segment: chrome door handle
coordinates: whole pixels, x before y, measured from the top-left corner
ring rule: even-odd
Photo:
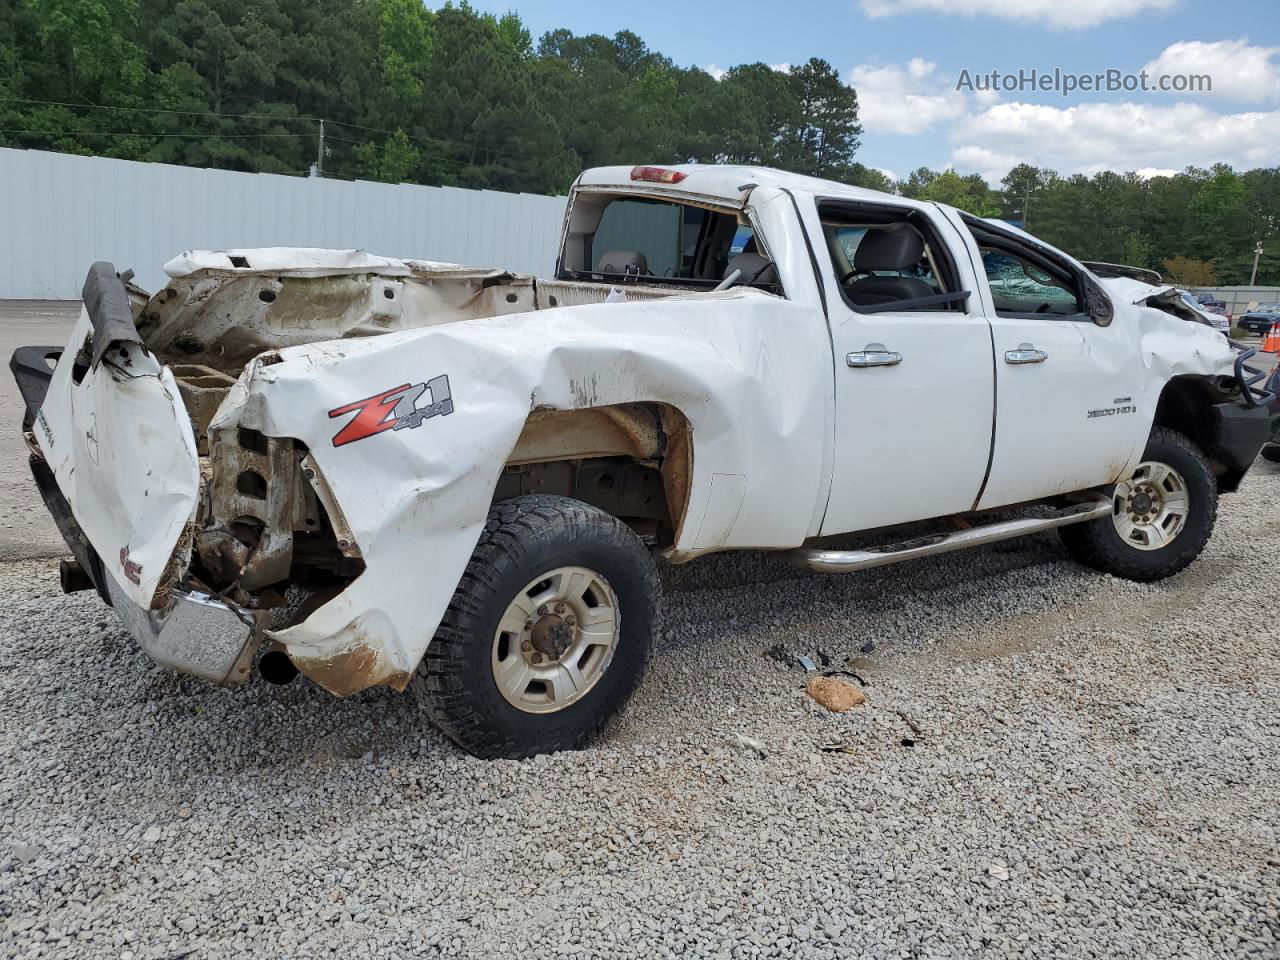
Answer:
[[[875,343],[867,345],[863,351],[848,353],[846,358],[848,366],[852,368],[863,368],[881,366],[893,366],[901,363],[903,358],[900,353],[887,350],[882,344]]]
[[[1005,352],[1005,361],[1010,364],[1024,364],[1041,363],[1047,360],[1048,353],[1037,349],[1031,343],[1021,343],[1016,349]]]

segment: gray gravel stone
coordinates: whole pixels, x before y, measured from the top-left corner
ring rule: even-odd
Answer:
[[[765,554],[719,555],[664,572],[669,622],[638,696],[595,747],[575,754],[487,763],[463,755],[415,713],[412,698],[375,690],[340,702],[306,683],[224,689],[155,669],[92,594],[60,595],[53,563],[0,563],[0,955],[7,957],[480,957],[525,955],[623,958],[746,957],[1275,957],[1280,946],[1280,606],[1271,596],[1280,558],[1280,469],[1261,462],[1240,493],[1224,499],[1217,533],[1203,559],[1171,582],[1130,585],[1072,565],[1052,535],[840,578],[806,575]],[[800,654],[854,664],[868,702],[856,711],[832,715],[805,696]]]

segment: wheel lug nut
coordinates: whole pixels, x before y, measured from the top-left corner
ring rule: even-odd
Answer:
[[[531,655],[531,661],[535,664],[541,663],[543,658],[541,653],[536,652]]]
[[[576,622],[575,617],[569,614],[565,619],[566,624],[570,626],[574,626]]]
[[[526,640],[521,643],[521,648],[524,652],[528,652],[533,649],[531,641]]]
[[[548,611],[548,607],[545,605],[541,605],[537,610],[539,615],[543,616],[547,615]]]
[[[564,614],[566,608],[564,603],[557,603],[554,611],[558,614]]]

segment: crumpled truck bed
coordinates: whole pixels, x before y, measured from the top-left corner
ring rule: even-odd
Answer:
[[[138,340],[124,343],[136,371],[146,368],[147,404],[132,402],[133,380],[111,367],[91,371],[86,382],[105,396],[93,405],[79,402],[74,386],[60,384],[55,431],[96,437],[96,451],[79,441],[57,478],[112,581],[143,609],[163,601],[166,591],[192,590],[192,543],[206,519],[201,504],[228,438],[259,436],[291,445],[311,491],[362,570],[341,589],[317,596],[301,621],[280,629],[227,591],[219,602],[254,617],[256,637],[281,644],[302,671],[338,695],[381,683],[403,688],[429,644],[479,537],[499,479],[531,415],[650,402],[677,411],[689,433],[679,528],[668,553],[678,560],[726,547],[792,548],[813,533],[827,491],[832,373],[829,337],[820,311],[753,289],[681,294],[630,287],[610,299],[608,286],[537,280],[494,271],[319,251],[230,251],[219,254],[190,254],[167,265],[173,280],[149,300],[133,297]],[[76,354],[91,331],[84,317],[66,352]],[[94,528],[90,515],[115,511],[111,526]],[[98,477],[89,492],[71,472]],[[124,438],[133,431],[149,446],[130,448]],[[70,377],[72,364],[59,363],[59,377]]]

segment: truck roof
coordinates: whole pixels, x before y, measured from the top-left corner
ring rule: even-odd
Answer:
[[[748,184],[784,188],[817,196],[871,202],[890,202],[899,206],[922,208],[929,204],[895,195],[804,175],[758,166],[705,164],[659,164],[648,168],[663,171],[672,171],[685,175],[678,184],[633,179],[632,172],[645,166],[611,166],[588,169],[580,175],[576,186],[590,188],[616,187],[627,191],[645,188],[645,192],[669,192],[675,194],[693,194],[725,201],[732,205],[741,204],[743,186]]]

